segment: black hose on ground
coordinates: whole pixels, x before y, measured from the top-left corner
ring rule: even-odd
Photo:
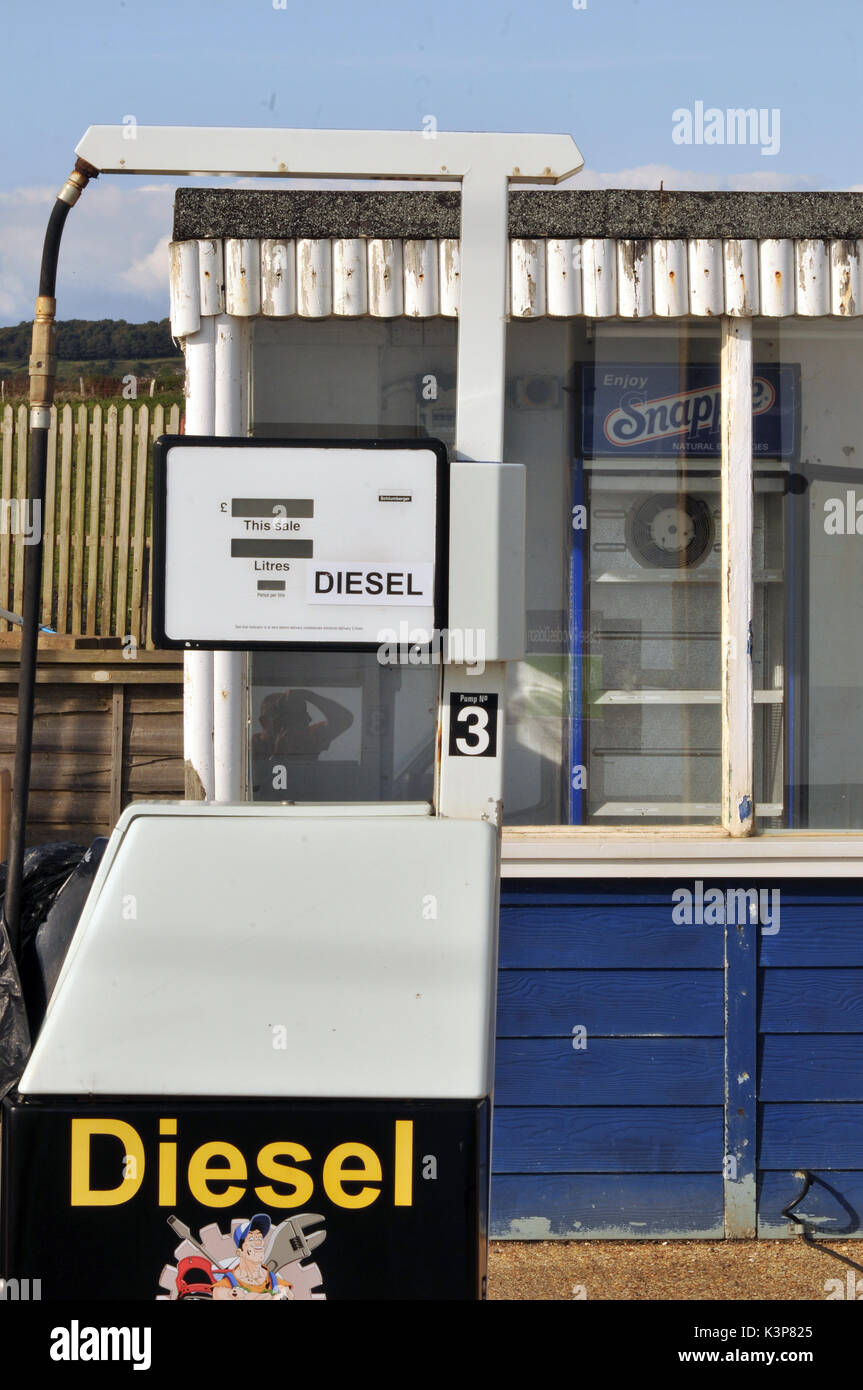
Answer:
[[[863,1273],[863,1266],[840,1253],[831,1249],[820,1240],[816,1240],[810,1229],[806,1217],[799,1215],[792,1215],[793,1210],[803,1199],[816,1181],[814,1175],[808,1170],[799,1170],[802,1174],[804,1181],[803,1188],[795,1198],[783,1208],[781,1214],[788,1220],[800,1225],[802,1229],[800,1234],[804,1242],[812,1248],[818,1250],[851,1267]]]

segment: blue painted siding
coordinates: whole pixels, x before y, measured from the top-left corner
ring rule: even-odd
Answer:
[[[574,1025],[586,1026],[589,1034],[607,1037],[650,1035],[717,1036],[723,1031],[722,999],[717,993],[712,972],[689,970],[554,970],[500,970],[499,975],[497,1037],[542,1037],[571,1035]]]
[[[758,1235],[780,1238],[795,1234],[798,1228],[783,1218],[780,1211],[802,1191],[801,1169],[813,1173],[816,1180],[798,1209],[819,1238],[863,1236],[863,885],[855,880],[819,884],[790,883],[782,887],[780,931],[761,940],[760,959],[759,1062],[759,1156]]]
[[[643,1173],[715,1172],[722,1141],[722,1110],[720,1106],[633,1106],[623,1125],[617,1106],[498,1107],[495,1120],[495,1171],[499,1173],[618,1173],[632,1170]]]
[[[622,1175],[496,1175],[492,1187],[492,1237],[522,1239],[563,1238],[633,1239],[663,1237],[670,1232],[682,1238],[717,1239],[723,1237],[723,1187],[720,1173],[675,1175],[638,1173]]]
[[[682,926],[672,922],[671,882],[591,880],[582,884],[504,882],[502,896],[491,1230],[494,1237],[715,1237],[755,1224],[760,1236],[786,1237],[798,1230],[780,1212],[801,1190],[800,1169],[811,1170],[816,1180],[802,1207],[821,1235],[863,1235],[863,884],[859,881],[764,883],[780,889],[781,923],[776,934],[729,927],[727,964],[724,926]],[[586,1029],[585,1047],[573,1046],[573,1028]],[[754,867],[744,886],[758,881]]]
[[[497,1051],[496,1103],[503,1105],[675,1105],[723,1105],[723,1050],[721,1038],[599,1038],[588,1036],[586,1049],[576,1052],[570,1039],[498,1039]]]
[[[721,927],[676,925],[672,920],[671,886],[651,881],[635,883],[599,882],[548,887],[526,883],[504,885],[502,898],[491,1235],[501,1237],[658,1237],[671,1232],[712,1239],[723,1234],[724,951]],[[572,1031],[586,1029],[583,1048]]]

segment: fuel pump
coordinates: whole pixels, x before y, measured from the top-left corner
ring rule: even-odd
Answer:
[[[485,1293],[506,662],[522,657],[524,644],[524,468],[502,461],[507,186],[512,179],[554,182],[581,166],[573,141],[564,137],[337,132],[139,130],[133,150],[116,128],[93,128],[78,150],[100,172],[219,172],[459,179],[462,187],[462,281],[455,456],[434,440],[261,440],[203,434],[164,438],[157,446],[154,487],[154,631],[160,644],[198,654],[256,649],[374,651],[380,661],[399,661],[405,642],[440,662],[435,789],[430,802],[135,802],[122,814],[104,852],[26,1069],[3,1109],[3,1270],[7,1278],[40,1279],[43,1297],[162,1299],[478,1298]]]

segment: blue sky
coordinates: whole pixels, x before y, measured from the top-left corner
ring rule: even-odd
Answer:
[[[0,324],[31,316],[39,246],[54,193],[73,163],[73,148],[89,124],[118,124],[131,115],[141,124],[418,129],[432,115],[441,129],[558,131],[573,134],[585,158],[582,186],[671,187],[830,189],[863,188],[861,61],[863,57],[863,7],[858,0],[724,0],[721,5],[675,0],[543,0],[528,5],[448,0],[375,0],[369,5],[280,0],[76,0],[72,5],[46,0],[4,14],[4,71],[0,102],[7,137],[0,166]],[[152,179],[104,178],[90,188],[69,221],[61,266],[59,317],[162,317],[167,310],[165,247],[171,220],[171,189]],[[675,111],[697,109],[743,108],[765,110],[777,153],[764,153],[764,144],[675,143]]]

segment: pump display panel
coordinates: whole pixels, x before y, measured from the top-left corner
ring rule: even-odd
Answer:
[[[435,440],[291,441],[164,436],[155,444],[153,632],[157,645],[168,648],[376,650],[382,643],[402,640],[428,644],[445,623],[448,522],[448,467],[445,447]]]

